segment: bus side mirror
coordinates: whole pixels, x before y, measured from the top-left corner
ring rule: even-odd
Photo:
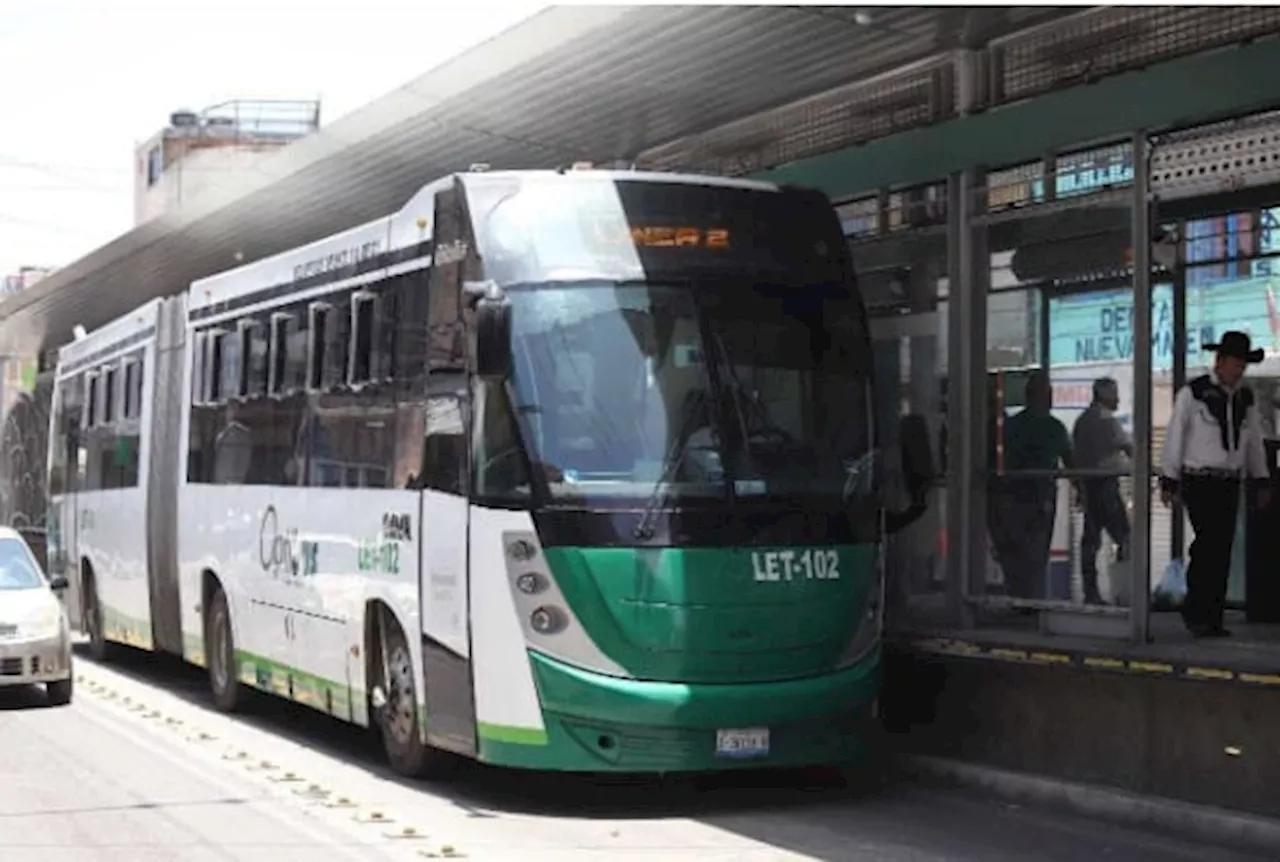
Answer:
[[[909,414],[901,418],[899,437],[902,456],[902,467],[908,492],[913,501],[926,497],[936,478],[936,472],[928,425],[924,417],[917,414]]]
[[[502,288],[492,281],[464,283],[464,294],[474,310],[475,342],[474,362],[476,374],[486,381],[499,381],[510,377],[513,361],[511,342],[512,334],[512,309],[508,298]]]
[[[899,429],[899,443],[903,481],[909,502],[906,509],[886,513],[886,529],[891,533],[901,530],[918,520],[928,508],[930,494],[936,475],[928,426],[923,416],[916,414],[909,414],[901,418]]]

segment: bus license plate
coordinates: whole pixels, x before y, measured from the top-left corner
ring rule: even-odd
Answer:
[[[756,757],[768,755],[770,746],[770,733],[768,728],[748,728],[744,729],[717,729],[716,750],[718,756],[735,757]]]

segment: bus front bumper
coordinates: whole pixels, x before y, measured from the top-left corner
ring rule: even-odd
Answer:
[[[589,772],[662,773],[849,764],[864,759],[880,729],[873,712],[880,685],[880,651],[878,647],[855,665],[806,679],[744,684],[686,684],[622,679],[580,670],[535,652],[529,653],[543,713],[544,730],[479,725],[479,759],[490,764],[520,768]]]

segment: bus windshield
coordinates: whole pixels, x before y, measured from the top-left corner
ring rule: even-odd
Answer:
[[[861,354],[860,319],[850,297],[837,290],[808,291],[729,278],[694,285],[592,282],[512,289],[515,361],[511,392],[530,461],[543,467],[553,501],[577,500],[588,505],[642,501],[654,493],[669,501],[745,498],[849,497],[850,475],[869,471],[869,378]]]

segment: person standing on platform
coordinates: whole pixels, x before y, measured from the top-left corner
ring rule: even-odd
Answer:
[[[1097,557],[1100,550],[1102,533],[1106,531],[1117,545],[1116,561],[1127,560],[1130,531],[1130,523],[1120,489],[1119,476],[1129,472],[1133,449],[1132,439],[1114,416],[1120,402],[1117,381],[1104,377],[1094,381],[1092,403],[1077,420],[1072,430],[1073,446],[1077,464],[1082,469],[1113,470],[1115,475],[1086,477],[1080,482],[1084,521],[1081,542],[1081,565],[1085,603],[1104,604],[1098,585]]]
[[[1194,532],[1182,615],[1189,632],[1198,637],[1223,637],[1231,634],[1224,626],[1225,599],[1243,480],[1266,480],[1268,470],[1261,419],[1252,390],[1242,383],[1247,365],[1263,361],[1265,351],[1252,348],[1248,334],[1228,330],[1218,344],[1205,344],[1204,349],[1217,353],[1212,372],[1192,380],[1178,393],[1167,429],[1160,480],[1161,498],[1167,507],[1176,497],[1184,503]],[[1270,494],[1266,487],[1258,487],[1257,505],[1266,506]]]
[[[1005,510],[1000,528],[1006,538],[1004,575],[1010,597],[1027,599],[1044,599],[1053,530],[1056,518],[1058,489],[1057,481],[1052,475],[1018,476],[1018,471],[1049,471],[1073,466],[1070,436],[1064,424],[1052,414],[1052,385],[1046,372],[1038,369],[1028,377],[1026,388],[1026,407],[1004,423]]]

